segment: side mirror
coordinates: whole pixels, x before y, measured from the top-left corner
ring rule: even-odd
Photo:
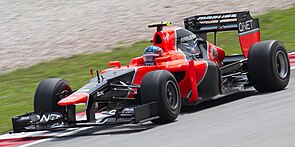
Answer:
[[[110,61],[109,64],[110,67],[116,67],[121,68],[121,65],[119,61]]]

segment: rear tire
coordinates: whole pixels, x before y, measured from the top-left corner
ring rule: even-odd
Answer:
[[[72,90],[70,86],[67,81],[61,79],[55,78],[51,78],[41,81],[36,90],[34,100],[34,111],[37,112],[59,112],[63,114],[67,113],[66,112],[66,107],[62,107],[57,104],[60,99],[61,99],[59,95],[56,94],[58,94],[66,90],[66,91],[71,92]]]
[[[179,89],[177,81],[171,73],[165,70],[156,70],[158,71],[153,71],[146,74],[143,79],[141,84],[140,93],[140,102],[141,104],[145,104],[151,102],[157,102],[157,106],[159,118],[151,122],[158,124],[167,123],[174,121],[178,116],[180,112],[181,106],[181,101]]]
[[[258,42],[252,45],[249,51],[248,58],[248,70],[249,74],[248,75],[250,82],[254,83],[255,89],[261,92],[270,91],[276,91],[284,89],[288,85],[290,77],[290,64],[289,60],[288,55],[284,46],[281,42],[274,40],[268,40],[266,41]]]

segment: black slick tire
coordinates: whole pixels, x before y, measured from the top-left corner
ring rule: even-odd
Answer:
[[[276,40],[268,40],[266,41],[258,42],[252,45],[249,51],[247,69],[248,67],[248,75],[250,82],[254,84],[255,89],[261,92],[272,91],[276,91],[284,89],[288,85],[290,77],[290,64],[289,60],[288,55],[284,46],[282,43]]]
[[[159,118],[151,122],[158,124],[173,122],[178,116],[180,112],[181,106],[181,102],[180,93],[177,81],[176,80],[172,74],[168,71],[164,70],[156,70],[158,71],[153,71],[146,74],[143,79],[141,84],[140,93],[140,102],[141,104],[145,104],[151,102],[157,102],[157,106]]]
[[[66,90],[66,91],[71,92],[72,90],[70,86],[67,81],[57,78],[51,78],[41,81],[36,90],[34,98],[34,112],[59,112],[63,114],[65,113],[65,107],[58,106],[58,104],[57,104],[60,99],[60,96],[56,94],[58,94]]]

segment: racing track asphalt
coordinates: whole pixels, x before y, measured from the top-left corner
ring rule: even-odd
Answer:
[[[193,146],[214,147],[219,146],[223,147],[250,146],[294,146],[295,142],[295,77],[295,73],[292,69],[290,82],[286,90],[270,93],[258,93],[253,89],[249,89],[243,92],[224,97],[218,100],[206,102],[195,107],[184,108],[176,122],[164,125],[153,125],[149,123],[141,125],[125,125],[111,128],[99,127],[93,127],[84,129],[72,134],[67,134],[52,138],[38,141],[26,145],[39,146],[69,146],[74,147],[89,146],[126,146],[130,147],[135,146],[167,146],[171,147],[176,146]]]

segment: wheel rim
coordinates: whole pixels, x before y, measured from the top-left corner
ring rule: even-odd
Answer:
[[[288,72],[288,63],[287,58],[284,53],[283,51],[278,51],[276,54],[276,59],[275,57],[276,61],[276,71],[280,78],[283,79],[287,76]]]
[[[176,109],[178,105],[179,101],[178,98],[179,96],[177,91],[177,87],[174,82],[172,82],[171,80],[167,82],[166,85],[166,95],[168,106],[172,109]]]

